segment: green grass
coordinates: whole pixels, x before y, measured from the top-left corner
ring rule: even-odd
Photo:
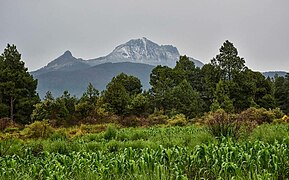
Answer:
[[[265,124],[254,129],[252,133],[237,140],[229,137],[225,138],[217,139],[210,134],[205,127],[190,126],[180,127],[125,128],[121,129],[111,125],[106,131],[98,133],[84,134],[70,137],[65,134],[65,130],[60,131],[56,131],[49,137],[45,139],[28,139],[24,140],[11,138],[0,141],[0,179],[202,179],[283,179],[289,176],[289,126],[286,124]]]

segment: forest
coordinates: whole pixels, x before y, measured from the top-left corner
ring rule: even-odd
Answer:
[[[36,91],[37,87],[37,80],[30,75],[15,45],[7,45],[0,57],[0,164],[2,169],[0,173],[0,179],[163,179],[284,179],[289,176],[289,147],[289,126],[288,122],[289,106],[289,73],[285,76],[266,77],[260,72],[254,71],[245,65],[245,59],[239,56],[237,48],[228,39],[221,46],[217,55],[207,64],[200,68],[195,66],[193,62],[186,56],[181,56],[173,68],[157,65],[150,74],[150,89],[143,91],[141,82],[138,78],[122,73],[114,77],[107,85],[105,90],[99,91],[90,83],[81,97],[72,96],[68,91],[64,91],[62,96],[54,97],[52,93],[48,91],[44,99],[40,99]]]

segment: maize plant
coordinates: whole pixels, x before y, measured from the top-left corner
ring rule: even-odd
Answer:
[[[163,179],[167,180],[174,179],[284,179],[289,177],[289,147],[285,144],[276,142],[272,144],[268,144],[260,141],[241,143],[235,142],[229,139],[223,139],[215,144],[199,145],[192,149],[185,147],[173,146],[175,147],[166,147],[160,146],[156,149],[146,148],[141,149],[123,148],[113,152],[104,150],[100,150],[93,152],[73,152],[66,154],[43,152],[36,155],[27,150],[26,156],[11,155],[7,155],[0,157],[0,179],[106,179],[157,179]]]

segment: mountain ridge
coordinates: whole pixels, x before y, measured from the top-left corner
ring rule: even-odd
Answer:
[[[123,44],[121,44],[114,48],[114,50],[106,56],[85,60],[81,58],[75,58],[69,50],[65,51],[62,55],[50,62],[45,66],[35,71],[32,71],[33,74],[40,74],[52,71],[71,71],[79,69],[83,69],[97,65],[110,62],[113,63],[128,62],[137,63],[141,63],[155,66],[160,65],[174,67],[176,63],[180,56],[179,52],[177,48],[171,45],[160,45],[144,37],[139,39],[133,39]],[[202,67],[203,63],[200,61],[190,57],[190,60],[194,62],[197,67]]]

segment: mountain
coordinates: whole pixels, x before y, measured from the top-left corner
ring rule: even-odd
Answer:
[[[111,53],[106,56],[88,60],[84,60],[80,58],[75,58],[70,51],[67,51],[62,55],[52,61],[45,66],[31,73],[38,81],[38,87],[37,91],[42,98],[47,91],[51,91],[56,97],[61,95],[64,90],[68,90],[72,95],[81,96],[90,81],[97,89],[101,90],[105,89],[106,84],[115,76],[122,72],[138,77],[141,81],[143,85],[143,89],[149,89],[149,76],[153,68],[157,65],[165,65],[170,67],[174,67],[180,55],[176,47],[169,45],[159,45],[145,38],[140,39],[134,39],[127,42],[116,47]],[[203,63],[190,57],[197,67],[202,67]]]
[[[129,62],[149,64],[154,66],[159,65],[165,65],[170,67],[174,67],[176,63],[180,56],[179,52],[177,48],[171,45],[159,45],[151,41],[146,38],[142,38],[140,39],[135,39],[131,40],[124,44],[117,46],[111,53],[104,57],[88,60],[87,63],[93,65],[101,64],[107,62],[117,63],[118,62]],[[199,67],[204,66],[201,62],[192,58],[189,58]]]
[[[72,54],[70,51],[66,51],[64,54],[57,58],[52,61],[45,66],[31,73],[34,75],[38,75],[49,72],[56,71],[72,71],[76,70],[83,69],[90,67],[90,65],[85,62],[87,61],[85,61],[80,58],[78,59],[72,56]]]
[[[274,78],[276,75],[286,77],[284,76],[288,73],[284,71],[267,71],[269,72],[265,72],[261,73],[267,78],[267,77]]]
[[[57,97],[63,94],[63,91],[67,90],[73,95],[80,97],[84,92],[89,83],[91,83],[99,90],[104,90],[106,86],[111,80],[115,76],[123,72],[129,75],[132,75],[139,78],[142,81],[143,89],[147,89],[150,87],[149,82],[150,74],[154,66],[144,64],[125,62],[121,63],[106,63],[83,69],[76,70],[72,71],[53,71],[41,74],[34,75],[37,80],[38,78],[38,86],[37,91],[42,98],[44,97],[47,91],[51,91],[54,96]]]
[[[36,71],[32,72],[35,75],[37,75],[53,71],[72,71],[86,68],[105,63],[112,63],[127,62],[148,64],[153,66],[160,65],[174,67],[176,63],[180,56],[179,52],[177,48],[171,45],[159,45],[145,38],[140,39],[134,39],[127,42],[116,47],[111,53],[106,56],[88,60],[84,60],[80,58],[73,57],[71,52],[67,51],[62,55],[49,63],[44,67]],[[194,62],[197,67],[202,67],[203,63],[200,61],[190,57],[190,60]]]

